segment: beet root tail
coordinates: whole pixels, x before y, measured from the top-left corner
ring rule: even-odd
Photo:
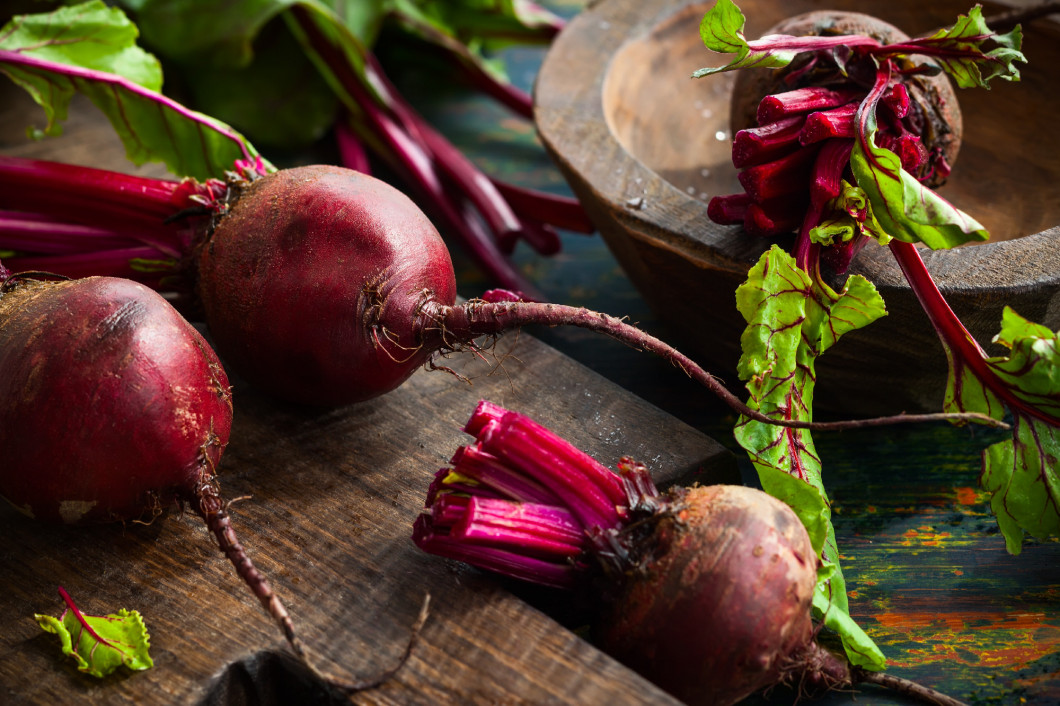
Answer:
[[[305,645],[296,633],[293,621],[286,608],[265,577],[255,566],[249,557],[231,525],[227,502],[220,497],[218,483],[213,475],[204,474],[197,489],[197,510],[211,532],[216,538],[220,548],[235,568],[238,574],[280,628],[289,646],[301,663],[324,685],[335,694],[344,696],[378,687],[393,677],[407,662],[417,641],[421,630],[429,614],[429,593],[425,597],[421,609],[402,654],[393,666],[368,679],[353,681],[323,672],[312,660]]]
[[[300,659],[306,660],[304,645],[296,635],[292,619],[281,600],[273,591],[265,576],[259,572],[249,557],[231,525],[227,502],[220,497],[218,484],[214,475],[204,475],[197,489],[197,510],[211,532],[216,537],[219,547],[236,569],[237,573],[250,589],[266,611],[280,627],[289,645]]]

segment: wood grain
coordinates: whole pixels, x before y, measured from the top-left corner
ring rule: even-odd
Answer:
[[[745,324],[735,307],[734,291],[770,240],[746,237],[739,227],[715,225],[705,211],[711,196],[741,192],[731,160],[731,73],[692,81],[693,70],[723,61],[702,46],[697,25],[711,2],[608,0],[594,3],[570,23],[547,54],[535,87],[536,119],[543,142],[584,204],[616,257],[657,315],[684,333],[679,346],[695,353],[712,369],[731,374],[739,355],[739,338]],[[1060,23],[1044,18],[1025,28],[1024,50],[1029,59],[1019,83],[998,82],[991,90],[960,90],[966,137],[952,176],[939,194],[981,221],[995,235],[989,243],[923,254],[949,303],[984,347],[1000,328],[1001,310],[1007,303],[1027,318],[1060,329],[1060,181],[1056,136],[1050,122],[1060,106],[1056,85],[1060,76]],[[886,249],[869,244],[849,270],[873,280],[887,304],[889,316],[851,334],[818,362],[817,407],[864,414],[939,408],[946,378],[946,358],[925,315]],[[837,0],[826,7],[871,12],[914,35],[949,24],[969,7],[963,0],[934,3]],[[824,7],[813,0],[776,3],[751,1],[738,3],[748,20],[745,36],[757,37],[782,17]],[[986,14],[1004,6],[985,4]]]
[[[700,481],[737,480],[734,458],[714,441],[638,399],[526,334],[511,334],[500,341],[490,361],[459,353],[446,363],[471,379],[471,385],[441,371],[419,371],[400,389],[381,399],[328,412],[281,405],[236,380],[236,416],[232,439],[221,466],[222,491],[233,503],[233,522],[251,556],[286,603],[320,666],[349,678],[371,678],[396,663],[425,595],[431,594],[431,614],[407,665],[380,688],[357,695],[355,702],[382,704],[608,703],[633,698],[640,703],[673,703],[672,699],[545,614],[540,608],[563,605],[555,596],[534,596],[536,608],[481,572],[418,552],[409,537],[432,475],[465,438],[459,430],[477,400],[484,397],[525,412],[546,423],[609,465],[626,453],[644,461],[663,482],[691,474]],[[17,704],[78,703],[113,704],[174,703],[238,703],[274,682],[282,639],[194,516],[171,513],[151,524],[73,529],[35,524],[5,504],[0,509],[0,702]],[[39,631],[32,614],[61,612],[56,586],[63,585],[87,613],[108,613],[123,607],[141,611],[150,629],[155,668],[137,674],[119,673],[101,681],[81,675],[60,652],[56,637]],[[5,153],[129,170],[108,126],[87,102],[75,100],[64,138],[28,143],[21,130],[39,117],[35,106],[5,84],[0,92],[0,147]],[[92,410],[69,410],[74,419]],[[139,172],[160,175],[157,166]]]

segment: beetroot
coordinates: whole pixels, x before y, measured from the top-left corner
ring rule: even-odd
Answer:
[[[223,368],[209,345],[160,295],[132,281],[102,277],[53,282],[15,278],[7,281],[0,295],[0,382],[0,444],[8,471],[0,479],[0,493],[22,512],[37,519],[70,524],[106,521],[146,519],[177,500],[194,501],[198,483],[210,483],[229,437],[233,412],[230,388]]]
[[[789,684],[805,695],[867,683],[879,684],[930,703],[956,705],[952,698],[902,679],[854,667],[816,642],[817,630],[810,617],[819,560],[806,530],[791,507],[762,491],[739,486],[678,487],[660,495],[645,467],[627,458],[619,462],[617,475],[525,415],[482,401],[464,427],[476,442],[458,449],[447,468],[439,470],[427,494],[426,507],[413,528],[413,541],[424,551],[468,563],[500,574],[542,585],[585,592],[596,607],[594,638],[602,648],[687,703],[723,706],[777,684]]]
[[[740,486],[711,486],[677,489],[666,497],[667,509],[657,514],[651,533],[637,544],[629,562],[637,568],[636,579],[626,583],[599,623],[599,641],[613,655],[686,702],[708,704],[733,703],[779,681],[817,654],[810,611],[818,561],[805,529],[789,506],[760,491]],[[689,629],[690,624],[710,629]]]
[[[852,76],[843,76],[812,56],[808,56],[781,69],[757,69],[738,71],[735,76],[730,121],[734,134],[757,125],[765,126],[791,114],[813,115],[814,111],[825,110],[860,100],[865,94],[864,84],[868,75],[862,67],[852,68]],[[944,182],[959,153],[963,131],[963,121],[956,92],[945,72],[933,75],[911,74],[904,76],[895,85],[902,92],[907,112],[884,125],[884,132],[899,135],[904,132],[917,135],[934,164],[919,165],[918,170],[928,185],[937,186]],[[815,36],[864,35],[885,44],[907,41],[909,36],[891,24],[870,15],[856,12],[821,10],[786,18],[766,31],[765,35]],[[777,106],[782,96],[792,94],[801,99],[783,109]],[[909,63],[931,63],[927,56],[913,55],[908,58]]]
[[[0,494],[21,512],[37,520],[70,524],[152,520],[174,503],[188,504],[204,521],[231,562],[298,653],[302,651],[285,608],[247,556],[231,526],[226,504],[219,494],[216,471],[229,438],[233,416],[232,396],[227,376],[210,345],[161,295],[136,282],[107,276],[52,282],[17,275],[0,279],[0,448],[3,453]]]
[[[447,248],[432,224],[407,196],[378,179],[337,167],[317,166],[280,171],[252,182],[239,193],[235,205],[206,240],[197,259],[198,292],[211,333],[226,361],[248,379],[281,398],[316,404],[339,404],[374,397],[398,386],[436,351],[440,337],[422,313],[428,304],[453,305],[456,295],[455,275]]]

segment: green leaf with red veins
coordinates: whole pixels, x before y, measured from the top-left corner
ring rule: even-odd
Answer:
[[[139,612],[122,609],[117,613],[104,616],[89,615],[81,613],[65,591],[60,587],[60,592],[67,604],[66,610],[57,618],[48,615],[34,614],[35,618],[42,629],[59,636],[63,653],[72,657],[78,663],[78,670],[100,678],[107,676],[122,666],[132,670],[146,670],[154,665],[149,653],[150,641],[147,629]]]
[[[138,30],[119,9],[107,7],[98,0],[73,7],[61,7],[52,12],[18,16],[9,21],[0,33],[0,49],[16,51],[23,56],[50,63],[73,66],[120,75],[132,82],[152,91],[161,91],[162,71],[157,59],[136,45]],[[68,82],[48,80],[14,66],[0,64],[11,79],[23,86],[45,110],[48,122],[41,135],[55,136],[62,133],[59,123],[66,119],[69,102],[76,88]]]
[[[843,291],[838,293],[815,281],[785,251],[774,245],[749,272],[748,280],[737,289],[737,307],[748,324],[741,338],[743,352],[737,368],[750,393],[749,406],[775,418],[810,421],[815,380],[815,361],[845,333],[867,325],[887,312],[873,285],[861,276],[850,276]],[[814,608],[842,638],[849,658],[856,664],[872,669],[883,668],[883,656],[851,619],[819,460],[809,431],[776,426],[741,418],[735,428],[736,439],[748,453],[766,492],[789,502],[806,526],[814,545],[831,568],[821,574]]]
[[[864,191],[842,179],[840,194],[828,202],[821,221],[808,233],[811,241],[826,246],[849,241],[856,235],[863,235],[873,238],[882,245],[886,245],[892,238],[880,227],[873,214],[866,195]]]
[[[946,249],[974,240],[988,240],[989,234],[980,223],[942,198],[903,169],[898,155],[875,144],[875,119],[873,118],[864,139],[857,139],[849,162],[857,184],[867,196],[874,217],[886,234],[903,242],[921,242],[933,249]]]
[[[931,56],[961,88],[980,87],[989,88],[988,82],[995,78],[1011,81],[1018,81],[1020,76],[1018,68],[1014,65],[1017,61],[1026,63],[1027,59],[1021,52],[1022,34],[1019,25],[1006,34],[994,34],[986,24],[982,16],[981,7],[977,5],[971,9],[967,15],[961,15],[951,28],[940,30],[931,36],[910,41],[905,44],[915,46]],[[983,45],[992,40],[997,46],[989,51],[984,51]]]
[[[199,178],[223,178],[239,159],[255,164],[258,154],[246,139],[220,121],[185,108],[160,92],[162,78],[156,59],[136,46],[137,30],[119,9],[106,7],[101,0],[94,0],[77,5],[59,8],[51,12],[13,17],[0,31],[0,70],[25,90],[44,108],[48,121],[46,128],[33,136],[57,135],[74,92],[83,94],[105,114],[125,146],[127,157],[136,165],[149,161],[162,161],[175,175]]]
[[[780,68],[786,66],[800,53],[858,46],[877,47],[881,46],[877,40],[862,35],[850,35],[822,37],[818,36],[767,35],[749,42],[744,37],[745,16],[731,0],[718,0],[714,6],[705,13],[700,25],[700,36],[706,48],[716,52],[737,55],[729,64],[719,67],[705,67],[693,72],[692,77],[697,78],[728,71],[745,68]]]
[[[1010,553],[1019,554],[1025,533],[1040,539],[1060,535],[1060,416],[1060,353],[1057,333],[1023,318],[1006,306],[1003,315],[1001,333],[993,340],[1009,349],[1010,355],[987,358],[987,364],[1019,402],[1009,405],[1013,415],[1012,439],[991,445],[984,453],[980,487],[992,494],[991,504]],[[980,383],[973,389],[981,395],[977,401],[969,392],[953,403],[951,408],[989,411],[997,408],[992,393]]]

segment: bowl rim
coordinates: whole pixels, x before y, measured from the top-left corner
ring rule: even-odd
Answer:
[[[691,7],[710,4],[709,0],[598,0],[571,19],[547,51],[534,86],[535,122],[542,142],[561,168],[581,182],[627,230],[650,235],[657,245],[674,250],[687,259],[708,262],[711,268],[747,269],[774,240],[732,236],[740,226],[719,226],[707,217],[707,201],[688,196],[624,148],[610,128],[602,98],[613,60],[625,47],[650,35],[658,26]],[[1045,287],[1060,288],[1060,224],[1010,240],[992,241],[946,250],[917,249],[942,292],[969,293],[988,290],[1001,295]],[[910,289],[886,247],[865,247],[854,261],[845,275],[862,274],[880,289]],[[574,66],[584,78],[572,92],[568,78]],[[643,198],[643,182],[653,185],[651,198]],[[1013,267],[984,266],[989,261],[1012,262]],[[1007,276],[1002,282],[997,279],[999,269]]]

